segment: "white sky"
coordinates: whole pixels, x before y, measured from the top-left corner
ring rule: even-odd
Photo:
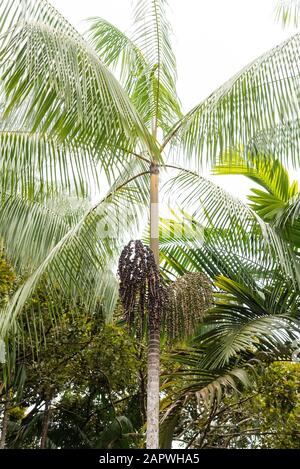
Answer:
[[[184,110],[188,110],[203,99],[247,64],[260,55],[281,42],[296,32],[293,28],[282,29],[281,25],[275,22],[274,15],[277,0],[169,0],[171,11],[170,19],[172,23],[174,34],[174,47],[177,58],[178,72],[178,89]],[[122,30],[128,29],[131,23],[131,0],[50,0],[53,5],[78,29],[82,32],[87,29],[84,19],[94,16],[100,16],[115,24]],[[235,176],[228,176],[215,178],[217,183],[243,199],[249,186],[245,180]]]

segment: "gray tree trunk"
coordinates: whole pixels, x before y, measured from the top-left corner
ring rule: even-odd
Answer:
[[[148,357],[148,371],[147,394],[147,449],[159,449],[159,390],[160,360],[160,337],[159,330],[149,330]]]
[[[3,413],[2,424],[0,442],[0,449],[4,449],[6,445],[6,439],[8,427],[9,419],[9,412],[10,402],[9,395],[9,391],[7,391],[5,395],[6,398],[5,401]]]
[[[147,432],[146,445],[147,449],[159,449],[159,398],[160,356],[160,332],[158,327],[150,326],[148,342],[148,359],[147,382]],[[155,163],[151,165],[150,190],[150,200],[151,204],[150,211],[150,246],[153,252],[157,265],[159,265],[159,192],[158,188],[159,182],[159,171],[158,167]]]
[[[50,414],[51,410],[50,405],[51,402],[50,399],[46,399],[45,403],[45,407],[43,419],[43,424],[42,428],[41,437],[40,447],[41,449],[45,449],[46,447],[46,443],[48,435],[49,424],[50,420]]]

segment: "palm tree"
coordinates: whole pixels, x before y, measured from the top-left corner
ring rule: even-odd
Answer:
[[[2,0],[0,4],[1,30],[1,128],[0,137],[1,159],[1,235],[8,253],[19,271],[26,272],[27,280],[16,293],[1,318],[0,329],[2,337],[11,331],[21,310],[38,283],[44,281],[53,300],[53,316],[59,315],[59,300],[55,295],[57,283],[71,300],[82,298],[91,310],[100,299],[108,316],[113,312],[117,296],[117,283],[113,273],[116,257],[126,241],[119,237],[135,230],[145,209],[150,206],[150,245],[157,263],[159,259],[158,231],[159,219],[159,173],[179,165],[194,169],[198,178],[200,169],[215,162],[217,156],[237,145],[247,145],[263,130],[277,128],[279,133],[291,136],[282,145],[280,159],[297,164],[299,152],[298,88],[299,34],[293,37],[253,62],[186,115],[182,115],[176,89],[176,61],[171,45],[171,31],[167,16],[167,0],[137,0],[135,7],[132,33],[126,35],[108,22],[98,18],[92,20],[89,34],[84,38],[45,0]],[[159,336],[150,330],[149,344],[149,372],[147,448],[158,448],[159,376]],[[94,204],[88,203],[85,213],[71,211],[61,214],[53,200],[66,194],[91,198],[94,187],[101,189],[104,179],[111,188]],[[180,192],[194,190],[194,177],[185,168],[174,182]],[[119,236],[99,238],[99,226],[113,225],[118,222]],[[130,219],[120,223],[120,212],[130,214]]]

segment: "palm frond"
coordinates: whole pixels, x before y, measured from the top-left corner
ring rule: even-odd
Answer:
[[[199,337],[206,347],[205,364],[212,367],[220,367],[228,363],[230,359],[237,358],[240,353],[249,352],[255,353],[259,350],[268,351],[273,351],[280,347],[284,347],[288,342],[292,342],[299,335],[299,319],[295,313],[298,308],[297,299],[288,291],[283,293],[282,284],[270,294],[266,291],[257,287],[256,291],[252,291],[245,286],[227,278],[221,277],[215,282],[221,293],[216,294],[216,304],[205,322],[209,327],[208,331],[203,330]],[[289,309],[289,296],[291,307]]]
[[[135,146],[137,135],[146,149],[150,148],[155,152],[152,141],[139,115],[121,86],[100,60],[96,53],[84,40],[56,11],[46,0],[28,1],[26,14],[22,15],[25,2],[14,2],[7,0],[2,3],[2,11],[9,6],[14,18],[19,17],[19,22],[13,22],[9,29],[5,29],[7,22],[3,24],[4,33],[1,41],[2,97],[1,101],[4,106],[3,117],[15,126],[10,128],[52,133],[64,140],[67,136],[83,144],[92,142],[104,151],[103,147],[122,142],[124,148],[131,148]]]
[[[275,12],[276,18],[278,22],[281,22],[282,26],[285,27],[290,24],[297,28],[299,23],[300,3],[298,0],[279,0]]]
[[[243,175],[247,177],[258,185],[262,186],[263,190],[257,189],[252,189],[252,195],[247,196],[251,202],[250,207],[264,220],[268,222],[274,221],[284,208],[289,199],[295,196],[298,192],[298,185],[297,181],[291,182],[289,178],[288,172],[278,159],[271,155],[265,156],[258,154],[245,156],[242,151],[234,153],[231,152],[221,156],[220,161],[213,169],[213,174],[218,175],[224,175],[228,174]]]
[[[134,26],[133,39],[143,53],[148,65],[148,71],[147,75],[142,76],[140,86],[136,88],[138,93],[141,87],[147,86],[147,82],[150,83],[150,113],[152,116],[152,130],[156,135],[157,129],[160,125],[165,131],[180,115],[180,109],[177,96],[176,87],[176,60],[172,49],[171,40],[171,28],[167,18],[167,0],[141,0],[136,2],[134,10]]]
[[[289,246],[272,225],[265,222],[252,210],[246,205],[210,181],[192,172],[182,170],[172,179],[168,182],[166,187],[171,201],[175,198],[178,205],[182,209],[190,213],[196,222],[208,229],[213,228],[212,232],[227,230],[221,242],[225,244],[230,243],[232,251],[249,259],[249,249],[254,253],[254,260],[257,255],[265,258],[269,254],[272,258],[275,251],[279,263],[290,279],[299,283],[300,279],[299,267],[294,254]],[[206,230],[207,238],[210,232]]]
[[[48,135],[36,133],[32,134],[28,132],[1,130],[0,135],[0,149],[1,153],[0,170],[1,187],[3,193],[7,191],[23,194],[26,199],[38,193],[47,197],[59,192],[65,191],[71,194],[75,193],[80,197],[90,196],[94,189],[101,190],[99,175],[101,168],[106,169],[104,164],[100,166],[97,160],[97,153],[94,149],[87,147],[78,147],[71,141],[66,140],[62,142]],[[124,155],[123,162],[127,161]]]
[[[251,189],[252,194],[247,197],[251,202],[250,207],[258,214],[260,218],[269,223],[278,231],[285,240],[294,245],[296,249],[299,247],[299,228],[300,224],[299,215],[299,190],[297,181],[291,182],[287,171],[277,158],[270,154],[269,155],[251,154],[246,158],[243,152],[238,152],[223,155],[218,163],[214,168],[213,173],[217,175],[236,174],[246,176],[262,187],[262,189]]]
[[[283,234],[287,240],[295,246],[298,251],[300,247],[300,236],[299,238],[300,230],[300,196],[298,192],[295,196],[290,199],[275,221],[275,225]],[[297,250],[298,256],[299,254]]]
[[[209,96],[206,100],[196,106],[180,121],[176,124],[165,141],[164,146],[170,141],[182,151],[184,148],[186,157],[201,166],[215,162],[216,157],[228,149],[234,148],[238,145],[246,145],[261,132],[299,120],[299,69],[300,35],[297,34],[255,60]],[[299,151],[292,151],[287,145],[280,154],[281,161],[291,163],[296,167],[299,162]]]
[[[4,194],[0,192],[1,197],[0,214],[0,235],[5,244],[5,250],[15,268],[20,272],[24,272],[29,271],[40,264],[47,254],[60,240],[72,226],[61,214],[50,209],[47,205],[31,200],[27,200],[20,196],[12,193],[8,194]]]
[[[230,174],[243,175],[260,185],[272,195],[278,198],[280,201],[285,202],[292,197],[298,192],[298,185],[297,181],[291,182],[287,170],[278,159],[271,155],[266,156],[258,154],[245,156],[242,152],[238,152],[234,153],[230,152],[221,156],[219,161],[213,169],[213,175],[223,175]]]
[[[254,287],[257,282],[269,283],[275,274],[278,275],[278,265],[272,256],[261,250],[257,252],[255,248],[260,246],[261,238],[251,234],[240,239],[240,243],[244,245],[242,252],[239,246],[234,246],[231,242],[230,232],[227,238],[227,231],[209,230],[204,229],[200,240],[192,239],[188,236],[185,240],[184,236],[170,237],[163,235],[160,238],[160,249],[161,267],[167,278],[181,276],[188,272],[203,272],[213,281],[218,275],[223,275]],[[169,221],[166,226],[170,226]],[[285,276],[284,271],[281,275]]]
[[[181,411],[188,402],[193,399],[197,399],[199,412],[202,415],[220,402],[225,393],[231,392],[239,394],[243,389],[248,388],[254,385],[255,381],[256,372],[255,368],[256,362],[250,360],[246,361],[241,358],[240,363],[232,361],[225,366],[213,369],[201,365],[205,353],[205,349],[197,347],[187,348],[183,350],[175,350],[170,356],[171,360],[181,366],[175,373],[166,374],[164,388],[168,393],[167,398],[162,401],[162,431],[171,418],[173,419],[177,413]]]
[[[145,205],[148,201],[148,195],[143,187],[149,172],[137,173],[125,182],[125,174],[120,178],[119,185],[114,185],[106,197],[101,201],[88,209],[84,215],[68,229],[64,228],[58,233],[64,235],[54,244],[53,234],[60,228],[58,219],[50,212],[36,210],[36,217],[31,217],[32,209],[26,212],[24,208],[24,202],[20,204],[12,203],[11,212],[5,218],[6,227],[3,231],[4,241],[9,241],[13,228],[21,219],[25,224],[25,231],[19,229],[16,242],[9,246],[11,257],[22,254],[22,246],[26,248],[32,239],[33,246],[29,251],[32,256],[45,255],[41,262],[37,265],[37,258],[33,264],[37,266],[28,278],[15,294],[10,303],[0,317],[0,324],[1,336],[5,336],[12,326],[40,281],[46,281],[47,285],[46,290],[51,295],[58,310],[61,298],[66,302],[66,298],[73,303],[79,301],[86,306],[88,311],[94,308],[96,303],[100,301],[108,318],[113,313],[118,293],[118,287],[115,277],[112,272],[115,268],[116,259],[126,241],[135,231],[141,220]],[[35,241],[41,242],[41,247],[36,252],[34,248]],[[59,288],[60,296],[55,294]]]
[[[245,145],[244,150],[247,157],[247,152],[256,155],[260,155],[263,157],[269,157],[271,154],[274,159],[277,159],[282,162],[282,155],[285,155],[285,161],[295,161],[295,165],[297,165],[299,151],[300,123],[299,119],[295,119],[291,120],[285,120],[280,122],[274,126],[264,129],[255,133],[255,134]]]

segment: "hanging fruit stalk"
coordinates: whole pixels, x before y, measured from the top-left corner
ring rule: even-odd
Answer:
[[[120,257],[118,272],[120,280],[120,298],[123,306],[125,318],[129,329],[140,339],[148,332],[147,416],[147,449],[158,448],[159,426],[159,354],[160,334],[163,329],[170,341],[174,341],[192,334],[197,326],[202,320],[206,311],[212,305],[212,290],[210,281],[201,273],[189,273],[178,279],[166,288],[162,282],[159,270],[152,250],[137,239],[129,243],[123,250]]]
[[[191,336],[202,321],[207,311],[212,305],[212,285],[210,281],[205,275],[200,272],[192,272],[184,275],[168,286],[167,291],[168,301],[162,315],[161,326],[165,333],[169,342],[173,342]]]

